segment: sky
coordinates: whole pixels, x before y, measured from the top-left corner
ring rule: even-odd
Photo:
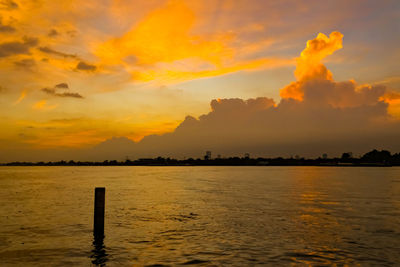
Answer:
[[[194,157],[203,155],[207,149],[223,156],[233,155],[282,156],[294,155],[317,156],[326,153],[333,155],[343,152],[364,153],[373,148],[400,151],[400,15],[400,2],[395,0],[310,1],[224,0],[89,0],[85,1],[65,0],[56,1],[38,0],[0,0],[0,162],[31,160],[32,161],[69,159],[92,160],[135,158],[153,156]]]

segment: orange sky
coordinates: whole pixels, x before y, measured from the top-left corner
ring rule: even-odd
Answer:
[[[327,104],[336,108],[352,107],[363,104],[377,85],[382,86],[377,97],[388,105],[387,113],[394,120],[400,120],[399,36],[398,17],[399,6],[398,1],[302,1],[187,0],[157,0],[141,1],[111,0],[107,1],[91,0],[86,1],[0,0],[0,105],[2,125],[0,133],[0,149],[7,150],[20,149],[24,150],[78,148],[90,147],[116,136],[124,136],[137,142],[147,135],[171,132],[189,115],[197,117],[210,111],[209,102],[213,99],[271,97],[277,105],[282,98],[303,101],[305,84],[311,80],[329,80],[337,93],[341,95],[342,81],[355,90],[352,94],[328,99]]]

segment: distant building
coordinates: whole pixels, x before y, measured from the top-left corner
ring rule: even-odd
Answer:
[[[206,155],[204,156],[204,160],[211,160],[211,151],[206,151]]]

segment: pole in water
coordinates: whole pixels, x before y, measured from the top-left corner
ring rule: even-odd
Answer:
[[[105,205],[105,188],[103,187],[96,187],[95,190],[94,214],[94,228],[93,232],[95,237],[100,237],[100,238],[104,237],[104,225]]]

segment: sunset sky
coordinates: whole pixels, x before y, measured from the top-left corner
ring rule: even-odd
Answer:
[[[89,150],[103,151],[100,159],[106,159],[108,155],[122,158],[128,155],[135,157],[164,155],[182,157],[201,153],[209,149],[225,155],[248,152],[259,155],[317,155],[325,152],[336,153],[349,149],[361,154],[371,148],[400,149],[400,2],[396,0],[370,1],[366,0],[338,1],[196,0],[89,0],[85,1],[65,0],[54,1],[36,0],[0,0],[0,115],[1,119],[0,142],[0,161],[23,160],[52,160],[78,158]],[[120,151],[121,146],[132,150]]]

